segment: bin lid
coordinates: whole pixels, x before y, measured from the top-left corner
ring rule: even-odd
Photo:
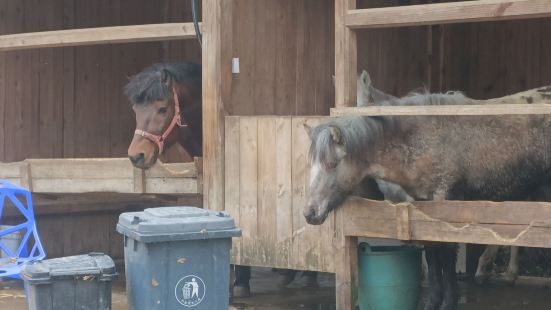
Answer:
[[[189,240],[236,237],[241,235],[241,230],[235,227],[234,219],[227,213],[212,211],[194,207],[182,206],[149,208],[141,212],[129,212],[121,214],[117,226],[117,232],[125,235],[130,238],[143,242],[159,242]]]
[[[30,264],[25,266],[21,274],[24,280],[34,284],[49,283],[57,279],[68,278],[72,278],[87,281],[110,281],[115,278],[116,274],[114,261],[108,256],[102,253],[89,253],[91,254],[65,257],[45,260]]]

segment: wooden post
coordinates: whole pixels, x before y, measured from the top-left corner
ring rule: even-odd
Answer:
[[[202,79],[203,121],[203,207],[213,210],[224,210],[224,99],[229,94],[223,92],[224,84],[231,83],[231,65],[228,44],[231,44],[232,15],[231,0],[204,0],[202,3],[203,21],[202,25],[203,33],[202,59],[203,67]]]
[[[355,32],[347,27],[344,23],[344,17],[348,12],[348,10],[352,10],[356,8],[356,0],[335,0],[335,91],[336,107],[347,107],[356,106],[357,53],[357,41]]]
[[[344,231],[345,224],[346,226],[345,213],[342,208],[336,211],[336,227],[337,231],[336,236],[339,240],[335,240],[335,262],[336,284],[336,300],[337,310],[353,310],[356,303],[358,291],[358,275],[357,262],[358,256],[357,252],[358,244],[358,238],[356,237],[347,236]]]
[[[356,8],[356,0],[335,0],[335,97],[336,101],[335,105],[337,108],[356,106],[357,52],[357,43],[356,34],[344,24],[344,16],[351,10]],[[339,231],[335,236],[339,239],[335,241],[336,246],[335,261],[336,283],[336,298],[337,310],[352,310],[355,304],[357,293],[357,238],[344,235],[344,212],[339,209],[336,213],[337,219],[337,228]]]
[[[30,163],[28,161],[24,161],[20,167],[20,185],[25,188],[32,192],[33,190],[31,167]]]

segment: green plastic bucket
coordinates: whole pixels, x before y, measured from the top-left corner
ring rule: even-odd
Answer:
[[[360,310],[416,310],[421,288],[421,249],[414,246],[402,245],[404,246],[379,246],[371,247],[366,243],[360,243],[358,254],[359,286],[358,295]]]

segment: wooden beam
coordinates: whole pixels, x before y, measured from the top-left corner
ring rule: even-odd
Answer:
[[[551,104],[508,104],[506,105],[451,105],[429,106],[381,106],[357,107],[331,108],[331,116],[359,115],[374,116],[435,116],[484,115],[518,115],[541,114],[551,114]]]
[[[63,30],[15,34],[0,36],[0,51],[7,51],[38,48],[74,46],[104,44],[156,41],[188,39],[195,37],[195,31],[192,23],[166,23],[164,24],[156,24],[124,26],[92,28]]]
[[[119,212],[124,210],[126,212],[134,210],[138,211],[153,206],[155,207],[177,205],[200,205],[200,198],[196,195],[180,195],[176,196],[156,195],[146,195],[124,194],[118,193],[114,194],[110,193],[90,193],[88,194],[61,194],[55,195],[33,194],[33,203],[35,216],[72,215],[79,213],[109,212],[114,211]],[[21,216],[21,213],[14,208],[4,208],[3,217],[14,217]]]
[[[335,3],[335,91],[336,107],[347,107],[356,106],[356,99],[357,59],[357,44],[356,33],[348,28],[344,22],[344,18],[349,11],[355,9],[356,5],[356,0],[336,0]]]
[[[80,159],[29,159],[22,162],[12,163],[0,163],[0,178],[25,187],[36,193],[78,193],[101,192],[136,193],[167,194],[198,194],[200,188],[198,184],[199,173],[195,163],[174,163],[164,164],[158,163],[144,172],[133,167],[127,158],[94,158],[88,159],[82,158]]]
[[[409,221],[407,225],[410,235],[410,240],[448,242],[491,244],[537,247],[548,247],[551,242],[551,203],[543,202],[500,202],[478,201],[444,201],[440,202],[432,201],[393,205],[384,201],[376,201],[364,199],[357,197],[350,197],[337,212],[337,216],[343,216],[343,232],[336,235],[345,236],[389,238],[396,239],[405,235],[401,232],[403,224],[396,216],[400,209],[407,208]]]
[[[345,25],[353,29],[370,28],[378,28],[412,26],[426,25],[492,21],[548,17],[551,16],[551,1],[547,0],[479,0],[477,1],[468,1],[445,3],[415,5],[407,6],[365,9],[349,11],[344,18]]]
[[[358,245],[358,237],[345,235],[345,230],[342,228],[348,225],[347,221],[348,213],[340,211],[335,214],[337,226],[336,240],[334,242],[335,250],[334,255],[336,256],[335,263],[335,269],[336,277],[335,282],[337,310],[343,310],[356,309],[358,294],[357,294],[359,285],[358,270],[357,264],[358,262],[358,255],[357,251]]]
[[[203,0],[203,36],[202,59],[203,66],[202,83],[203,117],[203,186],[204,194],[203,207],[213,210],[224,210],[224,119],[225,115],[224,104],[225,99],[229,100],[228,86],[231,81],[231,58],[232,24],[232,0]]]

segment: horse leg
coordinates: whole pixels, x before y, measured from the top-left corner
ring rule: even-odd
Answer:
[[[489,274],[488,270],[489,266],[495,259],[499,249],[499,245],[487,245],[483,253],[479,258],[478,263],[477,270],[475,276],[475,282],[479,284],[483,284],[489,279]]]
[[[503,275],[504,280],[508,283],[510,284],[514,284],[518,276],[518,254],[519,248],[516,246],[511,246],[510,251],[510,257],[507,270],[506,271]]]
[[[438,310],[442,300],[442,268],[440,263],[439,254],[439,245],[425,245],[425,258],[427,263],[428,271],[428,297],[427,302],[425,305],[424,310]]]
[[[441,305],[440,310],[456,310],[458,302],[459,292],[456,274],[457,246],[457,244],[447,244],[442,246],[440,253],[440,261],[442,266],[443,292],[443,300]]]
[[[251,275],[251,267],[247,266],[235,265],[235,280],[233,290],[233,297],[250,297],[250,287],[249,283]]]

